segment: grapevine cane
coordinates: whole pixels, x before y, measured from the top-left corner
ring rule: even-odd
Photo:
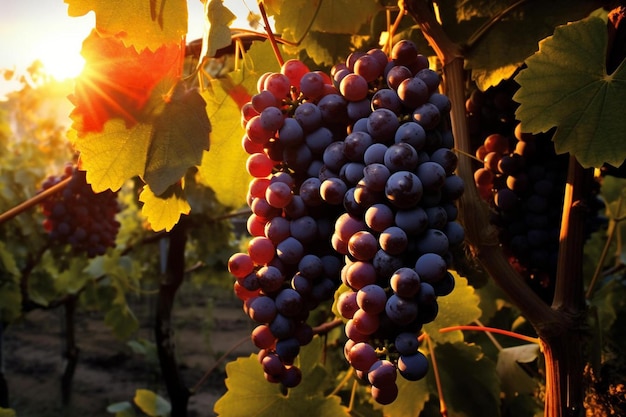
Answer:
[[[1,214],[0,215],[0,224],[14,217],[31,208],[39,203],[44,200],[60,191],[66,187],[71,179],[71,176],[51,187],[34,196],[11,209]]]

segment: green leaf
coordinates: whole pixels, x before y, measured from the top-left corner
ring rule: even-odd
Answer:
[[[135,394],[134,401],[141,410],[150,417],[160,417],[169,415],[171,411],[171,406],[169,402],[151,390],[143,389],[137,389]]]
[[[16,263],[14,255],[9,251],[8,251],[4,242],[0,242],[0,265],[2,268],[3,276],[5,272],[10,274],[16,277],[21,275]]]
[[[150,145],[148,149],[144,179],[156,195],[164,193],[168,187],[180,180],[189,168],[201,163],[203,152],[209,148],[209,134],[211,130],[211,124],[206,112],[206,103],[196,89],[185,90],[185,85],[181,82],[175,86],[170,98],[166,103],[163,110],[155,120]]]
[[[567,0],[555,0],[539,4],[530,2],[520,3],[506,11],[514,2],[498,0],[466,0],[461,2],[454,0],[444,0],[439,4],[444,28],[451,39],[462,45],[466,44],[479,29],[493,18],[501,14],[473,44],[465,48],[466,67],[471,69],[472,78],[481,90],[496,85],[502,80],[510,78],[523,62],[527,58],[535,52],[539,41],[552,33],[554,26],[580,19],[588,15],[590,11],[602,6],[598,1],[574,2]]]
[[[180,42],[187,33],[187,1],[183,0],[79,0],[64,0],[68,7],[68,15],[72,17],[82,16],[91,11],[95,11],[96,19],[96,29],[102,34],[120,37],[126,46],[133,46],[139,51],[148,48],[154,51],[164,43]]]
[[[139,327],[138,320],[126,304],[113,304],[105,315],[104,322],[107,326],[109,326],[117,337],[121,339],[128,339]]]
[[[605,20],[593,16],[583,20],[556,28],[554,35],[541,41],[539,51],[527,60],[527,67],[515,79],[521,86],[513,99],[521,104],[515,115],[522,123],[525,131],[536,133],[557,127],[553,140],[558,153],[572,153],[584,167],[600,167],[605,161],[618,167],[626,158],[626,143],[621,136],[626,129],[626,120],[623,116],[624,98],[626,94],[626,66],[623,62],[612,75],[606,74],[605,59],[607,44],[607,29]]]
[[[530,363],[537,359],[539,352],[539,345],[535,344],[527,344],[518,346],[505,348],[499,352],[496,367],[496,371],[501,381],[502,389],[509,399],[523,393],[533,393],[537,388],[538,382],[522,369],[520,364]]]
[[[303,347],[300,356],[301,369],[303,373],[302,384],[295,388],[289,390],[285,396],[281,391],[280,385],[267,382],[263,375],[263,371],[255,353],[246,358],[240,358],[226,365],[227,377],[225,381],[227,389],[227,393],[216,402],[214,410],[217,415],[231,417],[265,417],[288,416],[346,417],[350,415],[347,409],[340,404],[340,398],[336,396],[327,396],[323,394],[328,385],[320,382],[326,379],[326,372],[319,362],[320,355],[322,351],[318,336],[311,344]],[[312,381],[307,380],[312,377]]]
[[[149,186],[145,186],[138,199],[143,203],[142,211],[142,215],[146,217],[151,226],[154,231],[159,231],[161,230],[170,231],[178,221],[181,214],[189,214],[190,207],[184,196],[184,191],[181,184],[178,183],[171,186],[162,194],[158,196],[151,190]]]
[[[424,326],[424,331],[435,341],[440,343],[445,342],[458,342],[463,341],[463,335],[461,331],[457,331],[440,333],[440,329],[452,326],[463,325],[470,323],[477,319],[481,316],[481,311],[478,306],[480,301],[473,287],[467,284],[467,279],[459,276],[452,271],[455,278],[455,287],[451,294],[443,297],[438,297],[439,311],[436,320]]]
[[[496,417],[500,415],[500,386],[494,363],[483,354],[480,346],[457,342],[453,343],[435,344],[435,351],[444,397],[449,409],[457,412],[449,415],[461,415],[469,417],[478,417],[491,416]],[[430,371],[427,377],[430,385],[434,386],[434,373]]]
[[[92,187],[95,192],[101,192],[108,189],[118,191],[126,180],[134,176],[143,176],[152,134],[152,125],[140,123],[129,129],[122,119],[113,119],[106,122],[102,132],[96,133],[90,133],[79,137],[74,135],[72,139],[76,150],[81,153],[82,169],[87,170],[87,181]]]
[[[211,0],[205,2],[204,9],[205,15],[207,19],[209,30],[204,32],[204,35],[200,62],[205,57],[214,57],[217,50],[230,45],[232,41],[230,27],[229,27],[236,18],[236,17],[228,8],[224,6],[222,0]]]
[[[87,259],[83,257],[73,257],[68,268],[59,273],[54,275],[54,286],[56,290],[63,293],[76,294],[82,289],[91,278],[91,277],[85,270],[87,263]]]

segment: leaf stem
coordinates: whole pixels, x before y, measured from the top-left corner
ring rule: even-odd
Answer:
[[[354,372],[353,368],[349,366],[349,368],[346,372],[346,374],[333,390],[332,392],[327,395],[327,397],[331,397],[338,394],[341,390],[348,382],[352,377]]]
[[[10,219],[33,207],[34,206],[65,188],[71,179],[71,176],[65,179],[47,189],[42,191],[34,196],[14,207],[1,214],[0,215],[0,224],[1,224]]]
[[[263,1],[259,1],[258,4],[260,12],[264,22],[265,28],[271,44],[273,50],[278,62],[281,67],[284,63],[284,60],[280,52],[276,39],[272,30],[270,26],[266,11],[264,6]]]
[[[447,408],[444,397],[442,385],[435,352],[435,347],[433,343],[431,338],[426,334],[426,339],[428,346],[431,358],[437,391],[439,399],[440,407],[440,412],[443,417],[448,417]]]
[[[223,362],[227,359],[229,355],[233,353],[236,349],[247,342],[251,341],[250,336],[246,336],[241,339],[232,346],[221,356],[216,361],[204,374],[196,384],[191,388],[190,393],[193,394],[197,393],[202,385],[204,384],[212,372]]]
[[[439,332],[443,333],[460,330],[482,331],[490,333],[495,333],[504,335],[522,340],[532,343],[539,344],[539,339],[533,337],[527,336],[517,333],[505,330],[491,327],[480,326],[466,325],[462,325],[458,326],[452,326],[440,329]]]
[[[502,351],[503,349],[502,345],[496,340],[492,333],[493,332],[485,332],[487,336],[498,351]],[[474,321],[478,326],[483,327],[485,327],[483,323],[479,320],[478,319]]]
[[[591,281],[586,292],[585,297],[586,300],[590,300],[592,297],[599,278],[611,244],[615,235],[617,227],[618,220],[613,217],[610,218],[608,228],[606,241],[599,259],[597,263],[595,271]],[[620,213],[623,200],[621,195],[618,201],[617,210],[616,214]]]
[[[511,5],[493,17],[482,25],[471,35],[466,44],[467,49],[471,49],[474,45],[477,42],[497,23],[507,14],[528,1],[529,0],[520,0],[515,3]]]

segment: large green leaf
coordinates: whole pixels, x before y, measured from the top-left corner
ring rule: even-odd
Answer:
[[[68,5],[68,15],[74,17],[82,16],[93,10],[96,16],[96,28],[101,34],[116,36],[122,39],[126,46],[134,46],[139,52],[145,48],[155,50],[165,43],[180,42],[187,33],[187,0],[153,0],[149,1],[143,0],[64,0]]]
[[[468,284],[466,279],[457,275],[456,272],[452,272],[455,278],[455,287],[452,293],[446,296],[438,298],[439,310],[436,320],[424,326],[424,331],[434,340],[439,343],[446,342],[459,342],[463,340],[463,334],[459,331],[440,333],[439,330],[448,327],[468,324],[481,317],[481,311],[478,306],[480,301],[473,288]]]
[[[336,396],[325,396],[324,391],[329,387],[321,381],[326,380],[326,370],[319,362],[321,351],[321,339],[317,336],[310,344],[302,348],[299,360],[300,367],[303,373],[302,384],[295,388],[288,390],[287,394],[283,394],[279,384],[273,384],[265,380],[262,369],[255,353],[245,358],[240,358],[226,365],[227,377],[225,381],[228,391],[216,402],[214,410],[217,415],[228,417],[265,417],[288,416],[346,417],[350,415],[347,409],[340,404],[340,398]]]
[[[626,93],[626,66],[623,62],[611,75],[606,73],[605,58],[607,43],[607,29],[605,20],[593,16],[580,21],[556,28],[554,35],[542,41],[538,52],[526,61],[528,67],[515,78],[521,87],[513,98],[521,104],[515,115],[522,123],[525,131],[536,133],[557,127],[553,139],[557,152],[573,154],[584,167],[600,167],[605,161],[618,167],[626,157],[626,143],[623,139],[623,133],[626,129],[626,120],[623,116]]]

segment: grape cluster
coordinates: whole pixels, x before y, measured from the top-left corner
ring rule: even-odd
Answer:
[[[454,174],[457,162],[448,120],[449,99],[438,92],[440,74],[428,68],[428,61],[409,40],[396,43],[390,57],[380,49],[352,53],[344,63],[333,66],[330,75],[310,70],[296,59],[286,62],[279,73],[264,74],[259,80],[258,92],[241,110],[246,133],[242,143],[249,155],[246,168],[253,177],[247,199],[252,212],[248,220],[248,231],[252,236],[246,252],[232,255],[228,270],[236,277],[235,292],[244,302],[244,309],[258,325],[251,334],[267,379],[291,387],[302,377],[293,363],[300,346],[309,342],[313,334],[306,320],[310,310],[331,297],[341,284],[343,291],[337,300],[337,310],[345,319],[345,356],[359,377],[371,384],[373,399],[385,405],[397,398],[396,371],[409,380],[421,379],[428,370],[428,360],[418,349],[418,336],[422,326],[437,316],[437,297],[449,294],[454,288],[454,277],[447,271],[453,261],[448,249],[464,241],[463,228],[455,221],[457,213],[455,202],[464,191],[463,181]]]
[[[70,181],[63,190],[44,200],[41,205],[46,218],[43,223],[44,228],[52,241],[71,245],[74,251],[86,253],[89,258],[104,254],[109,247],[114,247],[120,224],[115,218],[120,209],[117,200],[117,193],[109,190],[96,194],[86,180],[86,172],[79,170],[69,163],[61,176],[49,176],[42,184],[42,189],[45,190],[65,179],[71,177]]]
[[[524,276],[531,287],[547,302],[551,302],[558,261],[559,237],[569,155],[556,155],[550,133],[534,135],[521,132],[521,124],[517,124],[512,139],[500,134],[490,134],[476,152],[476,157],[484,162],[483,166],[474,172],[475,183],[481,196],[492,205],[495,211],[491,221],[500,229],[500,240],[511,264]],[[585,203],[591,215],[587,217],[584,231],[586,238],[604,223],[598,212],[604,205],[598,197],[599,184],[593,181],[592,190]]]

